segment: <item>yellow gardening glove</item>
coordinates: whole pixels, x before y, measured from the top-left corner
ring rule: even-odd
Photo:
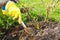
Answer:
[[[21,14],[20,9],[16,6],[14,2],[10,1],[8,2],[7,2],[6,6],[6,10],[10,16],[11,15],[13,18],[13,20],[18,19],[19,24],[23,23],[22,22],[21,18]]]
[[[17,7],[14,2],[10,1],[8,1],[6,5],[6,10],[9,10],[10,7]]]
[[[26,26],[22,20],[21,18],[21,14],[20,9],[16,6],[14,2],[10,1],[6,4],[6,11],[7,11],[9,15],[13,17],[13,20],[17,19],[20,25],[21,23],[23,27],[26,28]]]
[[[2,10],[2,13],[5,14],[6,14],[6,10]]]

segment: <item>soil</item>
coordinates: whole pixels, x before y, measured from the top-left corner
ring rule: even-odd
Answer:
[[[42,26],[43,22],[39,22],[40,26],[40,29],[38,31],[32,24],[34,23],[26,23],[26,24],[28,28],[27,28],[29,31],[29,33],[26,32],[24,28],[23,30],[22,26],[21,28],[20,25],[18,25],[19,29],[20,30],[15,30],[15,28],[11,28],[8,30],[7,31],[1,40],[60,40],[60,22],[48,22],[43,25]]]

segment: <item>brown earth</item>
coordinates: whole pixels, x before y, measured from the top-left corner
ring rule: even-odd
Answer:
[[[32,24],[33,23],[28,23],[26,24],[29,30],[29,34],[25,32],[25,30],[18,25],[20,27],[19,30],[15,30],[15,28],[10,28],[7,32],[6,30],[5,36],[0,40],[60,40],[60,22],[48,22],[43,25],[42,26],[43,22],[40,22],[40,27],[42,27],[38,30],[35,28],[34,27]]]

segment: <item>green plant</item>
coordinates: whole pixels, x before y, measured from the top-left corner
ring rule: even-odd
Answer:
[[[11,26],[14,25],[14,24],[16,21],[12,19],[12,17],[6,14],[7,15],[5,15],[1,13],[0,14],[0,27],[6,29],[7,29]],[[19,22],[15,23],[18,24],[18,23]]]

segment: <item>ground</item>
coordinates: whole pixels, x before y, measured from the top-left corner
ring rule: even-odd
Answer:
[[[42,27],[38,30],[33,27],[32,23],[27,23],[26,25],[28,26],[29,32],[30,33],[24,32],[26,31],[22,28],[19,28],[19,30],[14,30],[14,28],[10,28],[10,32],[8,29],[9,33],[8,31],[2,39],[5,40],[60,40],[59,36],[60,38],[60,22],[48,22],[43,25],[42,26],[43,22],[38,22],[40,23],[40,27]],[[20,29],[21,29],[21,30],[20,31]],[[13,30],[13,31],[12,32],[12,30]]]

